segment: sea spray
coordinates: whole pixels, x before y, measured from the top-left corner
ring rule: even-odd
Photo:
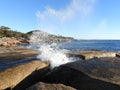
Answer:
[[[31,43],[31,47],[34,49],[38,50],[40,53],[40,54],[36,57],[42,61],[49,61],[50,63],[51,68],[53,69],[53,68],[66,63],[74,61],[71,59],[73,58],[68,58],[65,53],[65,50],[64,49],[60,49],[59,46],[60,46],[62,42],[52,42],[57,38],[51,38],[51,36],[47,33],[39,31],[35,31],[35,33],[34,31],[30,38]]]

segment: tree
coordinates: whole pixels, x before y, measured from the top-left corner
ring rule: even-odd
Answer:
[[[0,29],[1,30],[10,30],[10,28],[5,26],[1,26]]]

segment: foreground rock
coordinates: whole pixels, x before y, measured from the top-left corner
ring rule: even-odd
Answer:
[[[96,59],[92,59],[91,61],[84,62],[86,61],[78,61],[73,63],[67,64],[65,65],[71,68],[73,68],[79,71],[81,71],[86,74],[93,78],[101,80],[115,84],[116,84],[120,85],[120,58],[100,58]]]
[[[49,68],[49,65],[46,63],[42,62],[38,60],[36,60],[26,63],[24,63],[24,64],[9,68],[5,70],[0,71],[0,90],[13,88],[13,90],[26,90],[24,89],[30,86],[38,81],[39,81],[39,80],[43,75],[44,77],[44,74],[48,72]]]
[[[62,84],[51,84],[39,82],[39,83],[36,84],[25,90],[77,90],[71,87],[67,86],[66,86]]]
[[[78,90],[120,90],[120,59],[118,58],[100,58],[98,59],[94,59],[86,61],[84,60],[79,61],[66,64],[56,68],[49,74],[46,76],[41,80],[42,82],[53,83],[61,83],[72,87],[77,89]]]
[[[81,51],[77,52],[73,52],[67,54],[70,56],[73,56],[81,58],[87,60],[89,60],[93,58],[107,57],[116,57],[116,52],[112,52],[102,51]]]

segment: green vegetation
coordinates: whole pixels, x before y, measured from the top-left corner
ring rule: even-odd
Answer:
[[[34,31],[39,31],[40,32],[47,33],[39,30],[36,30],[25,33],[23,33],[16,31],[12,30],[8,27],[4,26],[1,26],[0,29],[0,38],[5,37],[13,38],[11,37],[13,37],[17,39],[26,38],[24,39],[29,39],[29,38],[32,34]],[[58,39],[59,41],[59,39],[66,40],[66,39],[73,40],[73,38],[71,37],[65,37],[58,35],[49,34],[50,38],[54,39]]]
[[[0,29],[0,38],[5,37],[11,37],[9,38],[14,37],[18,39],[22,38],[26,38],[26,34],[19,32],[11,30],[10,28],[5,26],[1,26]]]

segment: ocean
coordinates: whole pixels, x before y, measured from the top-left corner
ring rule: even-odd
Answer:
[[[67,43],[63,44],[61,48],[63,48],[69,50],[75,51],[80,50],[89,50],[104,51],[118,51],[119,53],[120,49],[120,40],[74,40],[74,41]]]
[[[46,43],[46,40],[47,38],[49,42],[50,40],[48,39],[50,39],[48,35],[47,35],[43,37],[39,36],[42,34],[40,34],[37,32],[32,35],[30,40],[33,41],[31,44],[22,44],[19,46],[24,46],[28,48],[28,49],[37,50],[38,54],[38,55],[33,58],[36,58],[44,62],[48,61],[50,62],[50,66],[52,70],[55,67],[57,67],[63,64],[70,63],[68,62],[73,62],[79,60],[81,60],[77,57],[69,57],[65,54],[72,51],[88,50],[87,51],[89,50],[92,51],[92,50],[97,51],[115,51],[120,52],[120,40],[74,40],[70,42],[60,43],[51,43],[53,44]],[[0,66],[0,68],[4,68],[4,66],[8,66],[7,63],[4,65]],[[12,62],[12,66],[14,63],[15,62]],[[16,63],[21,63],[19,62],[18,62]],[[23,63],[23,60],[22,61]]]

